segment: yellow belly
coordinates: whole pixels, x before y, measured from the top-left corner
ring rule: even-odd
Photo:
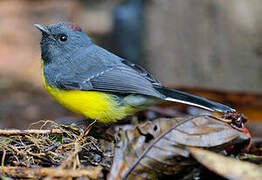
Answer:
[[[131,107],[118,106],[111,94],[100,92],[92,91],[70,90],[62,90],[50,87],[46,82],[43,73],[43,61],[42,64],[42,77],[44,86],[48,93],[54,97],[59,103],[70,110],[74,112],[82,115],[88,118],[100,121],[106,123],[112,122],[122,118],[131,113],[134,112]]]

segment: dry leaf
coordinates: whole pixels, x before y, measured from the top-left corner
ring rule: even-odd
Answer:
[[[229,125],[213,117],[207,116],[197,116],[184,119],[180,118],[175,118],[171,119],[163,118],[157,119],[151,122],[147,122],[131,130],[121,131],[119,133],[119,140],[116,145],[113,163],[108,179],[157,179],[159,176],[166,175],[176,174],[183,171],[185,167],[192,166],[195,162],[189,158],[189,152],[183,147],[187,146],[191,146],[208,148],[216,150],[220,150],[229,145],[236,144],[244,141],[248,141],[249,138],[244,134],[234,129]]]
[[[192,148],[187,148],[190,152],[194,158],[195,158],[202,164],[212,171],[228,179],[237,180],[261,180],[262,178],[262,168],[254,164],[247,162],[242,161],[227,157],[205,150],[197,148],[194,148],[190,147]]]

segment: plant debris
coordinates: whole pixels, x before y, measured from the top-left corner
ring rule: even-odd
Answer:
[[[233,126],[234,126],[238,128],[242,128],[244,127],[244,123],[248,122],[247,121],[247,118],[242,114],[235,112],[229,112],[224,114],[223,113],[222,118],[226,119],[231,120],[232,127]]]
[[[86,121],[82,121],[71,125],[59,124],[52,121],[39,121],[37,129],[36,127],[24,130],[0,130],[0,158],[1,162],[0,171],[1,175],[11,178],[16,178],[41,179],[45,177],[62,179],[69,178],[69,179],[82,177],[90,179],[162,179],[169,178],[182,179],[184,178],[219,177],[216,173],[224,177],[229,177],[219,172],[215,169],[210,168],[206,163],[199,161],[190,148],[203,148],[221,154],[225,156],[229,155],[235,159],[236,163],[241,159],[247,161],[254,162],[259,165],[262,164],[262,141],[256,141],[251,147],[251,137],[244,124],[246,120],[243,115],[237,113],[233,114],[228,113],[220,117],[215,117],[211,115],[197,115],[191,116],[174,108],[167,108],[155,107],[150,110],[139,113],[122,121],[106,126],[96,122],[86,125]],[[244,154],[246,149],[250,150],[250,154]]]
[[[189,158],[189,152],[184,148],[188,146],[199,147],[214,149],[217,151],[222,150],[231,145],[243,143],[249,140],[249,137],[243,133],[236,130],[226,123],[223,122],[216,118],[209,116],[194,116],[196,117],[184,118],[163,118],[157,119],[151,122],[147,122],[131,130],[121,131],[119,133],[119,139],[115,149],[115,156],[112,167],[110,172],[109,179],[133,179],[137,178],[144,179],[156,179],[164,175],[169,175],[181,173],[183,171],[187,168],[194,165],[196,162]]]
[[[48,121],[49,125],[53,129],[47,130],[25,130],[21,131],[17,130],[4,130],[0,131],[1,137],[0,141],[1,151],[1,165],[0,172],[5,175],[20,178],[36,178],[45,176],[64,177],[86,177],[96,179],[102,175],[102,168],[109,168],[112,160],[111,149],[113,145],[111,142],[105,142],[105,140],[98,140],[91,136],[86,135],[90,128],[85,131],[73,127],[55,124],[55,123]]]
[[[92,179],[96,179],[98,178],[100,173],[101,173],[102,167],[90,167],[83,169],[70,169],[50,168],[35,168],[17,167],[0,167],[0,171],[4,174],[10,176],[18,178],[27,178],[34,179],[48,176],[55,177],[60,177],[64,178],[69,177],[84,177]]]
[[[228,179],[235,180],[261,180],[262,178],[262,167],[260,167],[254,164],[247,162],[240,161],[235,159],[226,157],[209,151],[196,148],[188,147],[189,152],[193,155],[194,158],[206,167],[214,172],[219,174],[224,177]]]

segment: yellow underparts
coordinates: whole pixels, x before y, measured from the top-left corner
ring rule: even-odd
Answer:
[[[63,90],[51,87],[46,83],[45,78],[43,72],[43,59],[42,62],[42,78],[44,86],[48,93],[52,96],[62,105],[75,113],[80,114],[88,118],[100,121],[101,122],[108,123],[113,122],[135,112],[135,110],[129,106],[119,106],[111,94],[107,93],[92,91],[70,90]]]

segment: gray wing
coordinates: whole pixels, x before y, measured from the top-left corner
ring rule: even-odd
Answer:
[[[64,89],[71,90],[75,89],[92,91],[111,92],[123,94],[140,94],[152,96],[160,98],[163,98],[163,95],[157,91],[153,86],[157,84],[161,85],[147,74],[142,74],[136,70],[124,64],[112,67],[111,67],[94,75],[90,77],[86,76],[83,72],[72,77],[63,76],[58,83],[59,87]]]
[[[126,60],[122,60],[119,64],[112,66],[102,70],[91,76],[83,71],[75,73],[74,76],[64,76],[60,78],[57,82],[60,88],[71,90],[75,89],[91,91],[111,92],[115,93],[124,94],[140,94],[152,96],[160,98],[164,98],[164,96],[155,89],[154,86],[163,86],[156,79],[140,66],[133,64]]]
[[[153,86],[153,84],[158,82],[152,81],[151,80],[147,75],[148,74],[142,74],[134,69],[130,68],[130,67],[125,65],[121,65],[111,69],[99,76],[90,80],[91,83],[94,89],[104,91],[104,90],[113,92],[124,93],[131,93],[147,95],[159,97],[161,97],[161,95]]]
[[[76,89],[89,91],[93,91],[110,92],[124,94],[140,94],[152,96],[160,98],[164,98],[162,94],[157,90],[153,87],[155,86],[162,87],[161,83],[157,80],[144,69],[141,67],[119,57],[111,53],[100,47],[94,45],[91,47],[78,51],[79,53],[73,56],[75,61],[68,66],[66,71],[64,71],[62,75],[56,76],[55,83],[59,88],[70,90]]]

